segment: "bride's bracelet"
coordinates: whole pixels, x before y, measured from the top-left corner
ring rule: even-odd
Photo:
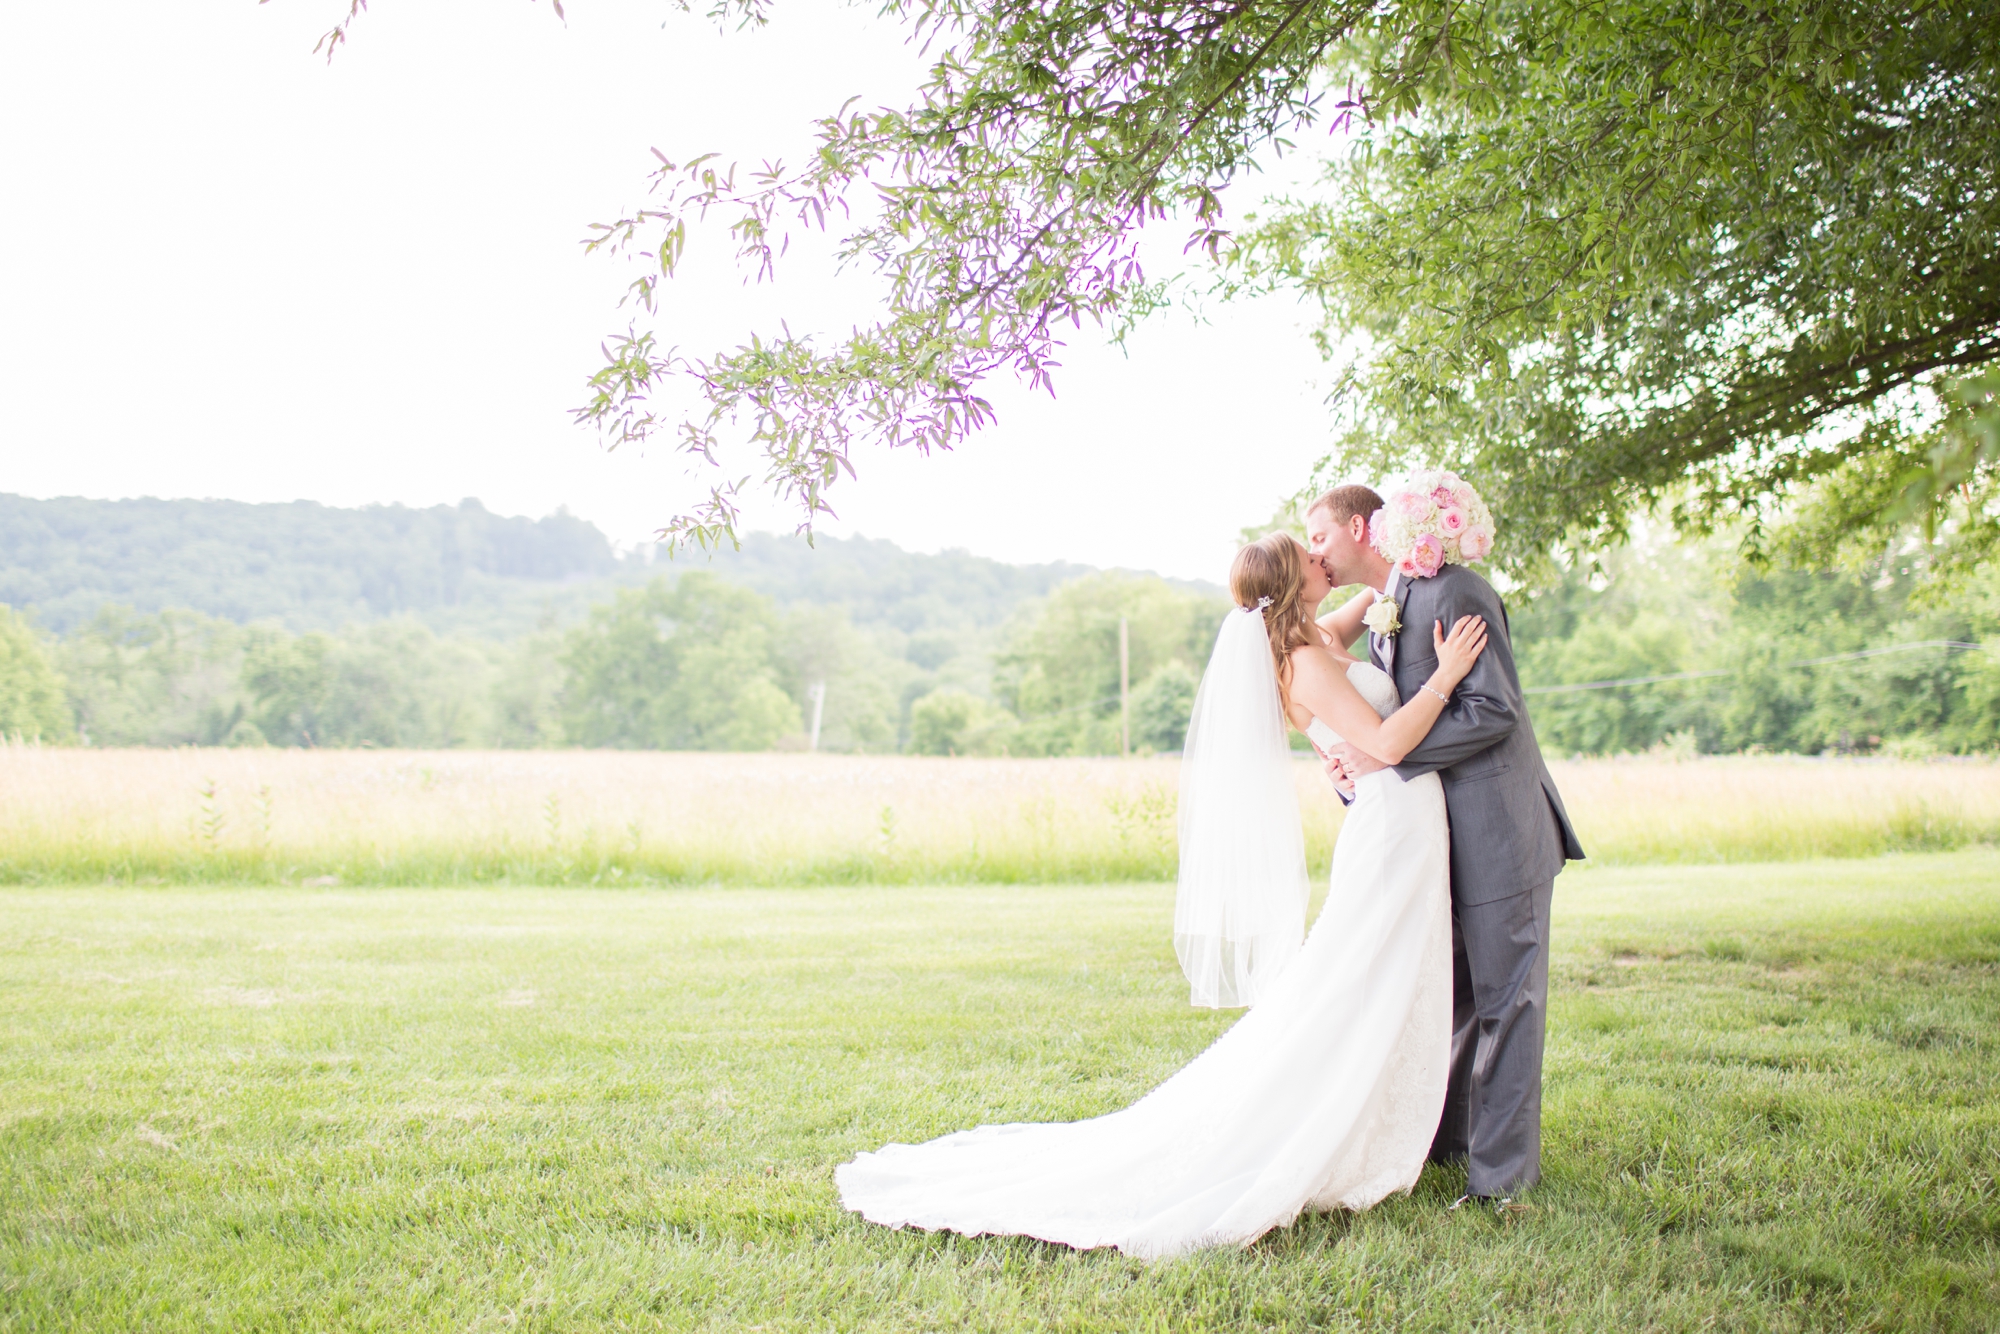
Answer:
[[[1449,705],[1449,696],[1436,690],[1426,683],[1420,686],[1423,691],[1435,697],[1445,704]]]

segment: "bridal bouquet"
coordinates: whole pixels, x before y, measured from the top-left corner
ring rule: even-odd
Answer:
[[[1496,527],[1490,511],[1473,487],[1449,471],[1435,470],[1414,474],[1406,483],[1391,491],[1370,522],[1370,543],[1406,577],[1432,577],[1446,564],[1468,564],[1483,559],[1491,550]]]

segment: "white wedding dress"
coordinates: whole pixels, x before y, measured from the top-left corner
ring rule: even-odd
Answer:
[[[1360,779],[1335,849],[1329,895],[1303,947],[1244,1017],[1173,1077],[1127,1109],[1081,1122],[984,1126],[917,1145],[892,1144],[836,1169],[842,1204],[878,1224],[979,1234],[1025,1235],[1080,1248],[1114,1247],[1135,1257],[1163,1258],[1210,1246],[1246,1246],[1307,1210],[1365,1209],[1418,1180],[1442,1110],[1446,1087],[1452,1007],[1448,835],[1442,789],[1434,773],[1407,783],[1388,769]],[[1384,718],[1398,705],[1392,681],[1369,663],[1355,663],[1348,678]],[[1337,738],[1315,718],[1313,736],[1324,745]]]

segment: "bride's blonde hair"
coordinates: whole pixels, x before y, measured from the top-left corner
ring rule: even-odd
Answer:
[[[1288,713],[1293,649],[1320,642],[1311,614],[1314,609],[1305,605],[1306,549],[1289,533],[1275,532],[1240,549],[1231,565],[1230,580],[1231,593],[1238,607],[1254,609],[1266,598],[1262,613],[1275,663],[1281,699]]]

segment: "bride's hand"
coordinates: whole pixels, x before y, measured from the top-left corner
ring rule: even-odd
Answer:
[[[1486,646],[1487,634],[1484,619],[1477,615],[1465,615],[1458,620],[1448,636],[1444,633],[1441,621],[1434,623],[1433,632],[1439,666],[1433,681],[1448,677],[1448,682],[1440,682],[1441,688],[1446,690],[1462,681]]]

